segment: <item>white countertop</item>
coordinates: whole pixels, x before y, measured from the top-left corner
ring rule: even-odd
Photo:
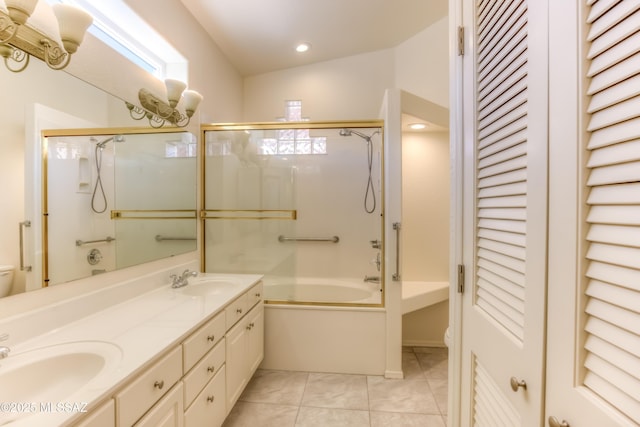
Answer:
[[[52,351],[62,345],[81,345],[87,342],[110,343],[105,347],[113,347],[110,357],[112,363],[103,373],[92,380],[89,386],[63,400],[72,403],[86,403],[89,411],[119,388],[128,377],[144,370],[161,354],[181,342],[209,318],[260,280],[261,275],[238,275],[202,274],[188,280],[192,283],[183,288],[174,289],[168,284],[103,309],[24,341],[10,346],[11,351],[6,359],[0,360],[0,374],[4,364],[9,370],[12,360],[29,357],[29,352],[49,346]],[[67,413],[39,413],[40,402],[15,402],[35,404],[36,414],[18,419],[5,425],[12,426],[47,426],[68,425],[80,415],[71,411]],[[223,279],[236,283],[233,287],[223,289],[215,295],[197,296],[186,294],[184,290],[208,278]],[[0,412],[0,426],[4,426],[9,414]],[[92,304],[79,298],[77,304]],[[0,384],[0,388],[11,387],[11,384]],[[91,295],[95,299],[100,295]],[[54,407],[58,402],[52,402]]]

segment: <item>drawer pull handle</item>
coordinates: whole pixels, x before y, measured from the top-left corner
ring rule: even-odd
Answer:
[[[208,335],[207,338],[208,341],[213,342],[215,339],[215,335]]]
[[[247,331],[248,330],[251,330],[251,325],[250,324],[246,326]]]
[[[157,388],[161,390],[164,386],[164,381],[162,380],[160,381],[155,381],[154,386],[154,388]]]
[[[261,296],[261,293],[257,293],[254,295],[258,298],[262,297]]]
[[[210,374],[211,373],[215,371],[215,367],[213,366],[209,366],[208,368],[207,366],[207,370]]]
[[[214,402],[214,396],[208,396],[207,398],[207,402],[211,403]]]
[[[255,325],[254,322],[251,322],[250,325],[252,329]]]
[[[240,308],[239,308],[235,311],[239,314],[243,313],[242,312],[242,309]]]

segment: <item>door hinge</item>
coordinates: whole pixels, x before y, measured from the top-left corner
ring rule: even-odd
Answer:
[[[459,25],[458,30],[457,38],[458,42],[458,54],[459,56],[463,56],[465,52],[464,45],[464,36],[465,34],[464,27]]]
[[[463,264],[459,264],[457,267],[457,273],[458,271],[457,278],[457,287],[458,293],[464,293],[465,285],[464,286],[465,276],[465,268]]]

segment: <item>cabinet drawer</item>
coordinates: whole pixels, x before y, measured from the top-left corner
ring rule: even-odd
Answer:
[[[117,420],[119,426],[130,426],[137,420],[160,398],[182,377],[182,347],[178,346],[147,370],[115,396]]]
[[[252,307],[263,299],[262,297],[263,291],[263,286],[262,282],[260,282],[255,285],[247,292],[248,298],[248,308]]]
[[[223,366],[197,397],[194,402],[184,415],[185,427],[200,427],[204,426],[211,427],[217,427],[222,425],[226,415],[225,380],[225,367]]]
[[[184,353],[183,360],[183,373],[188,372],[194,365],[198,361],[222,339],[226,330],[225,312],[221,312],[186,339],[183,343],[183,349]]]
[[[182,383],[178,382],[174,387],[137,422],[134,427],[183,427],[184,423],[184,418],[182,394]]]
[[[244,294],[234,301],[228,305],[225,310],[226,316],[226,330],[230,329],[233,325],[245,315],[248,310],[248,296],[246,292]]]
[[[184,405],[186,409],[207,383],[222,367],[225,361],[225,341],[221,340],[200,362],[198,362],[193,368],[183,379],[184,385]]]

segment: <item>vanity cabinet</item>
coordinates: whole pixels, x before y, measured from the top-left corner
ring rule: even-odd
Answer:
[[[259,282],[226,306],[148,368],[115,393],[115,397],[82,418],[74,427],[199,427],[203,426],[212,427],[220,426],[263,359],[264,353],[264,310],[262,302],[262,283]]]
[[[251,289],[244,295],[228,307],[236,312],[244,304],[243,308],[249,308],[249,312],[237,322],[231,326],[226,335],[226,377],[227,413],[231,410],[234,405],[262,360],[264,355],[264,307],[261,302],[262,284],[260,283]]]

